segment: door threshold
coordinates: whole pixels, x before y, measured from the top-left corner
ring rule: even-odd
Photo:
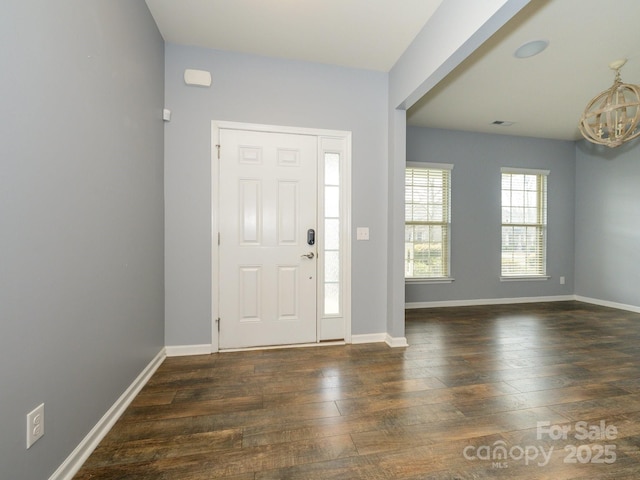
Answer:
[[[239,348],[225,349],[220,349],[218,353],[244,352],[247,351],[272,350],[277,349],[304,348],[326,346],[337,346],[346,345],[346,341],[321,341],[323,342],[307,343],[303,344],[281,345],[268,346],[250,347]]]

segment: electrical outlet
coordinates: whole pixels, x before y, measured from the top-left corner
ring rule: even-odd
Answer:
[[[367,227],[357,227],[356,232],[356,239],[361,241],[364,240],[369,240],[369,228]]]
[[[565,278],[564,276],[560,276],[560,284],[563,285],[565,284]]]
[[[44,403],[35,408],[34,410],[27,414],[27,449],[31,447],[36,441],[44,435]]]

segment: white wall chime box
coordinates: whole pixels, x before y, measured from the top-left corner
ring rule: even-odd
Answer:
[[[202,70],[190,69],[186,69],[184,73],[184,80],[187,85],[199,86],[206,87],[210,87],[212,82],[211,73],[207,71]]]

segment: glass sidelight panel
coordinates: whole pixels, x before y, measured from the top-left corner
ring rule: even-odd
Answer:
[[[324,279],[323,277],[324,315],[341,315],[340,293],[342,276],[340,258],[340,224],[341,220],[340,185],[340,153],[324,152],[324,224],[323,261]]]

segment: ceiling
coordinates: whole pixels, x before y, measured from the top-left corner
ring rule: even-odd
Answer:
[[[166,42],[268,56],[308,61],[388,72],[443,0],[145,0]]]
[[[586,104],[596,95],[611,86],[614,75],[607,65],[614,60],[624,58],[630,59],[621,72],[623,82],[640,84],[640,1],[636,0],[534,0],[442,81],[408,110],[408,125],[568,140],[580,139],[577,123]],[[375,70],[388,72],[443,0],[145,0],[165,40],[172,43]],[[513,52],[521,45],[535,39],[549,40],[549,47],[539,55],[525,59],[514,58]],[[494,121],[514,122],[512,126],[495,126]]]

